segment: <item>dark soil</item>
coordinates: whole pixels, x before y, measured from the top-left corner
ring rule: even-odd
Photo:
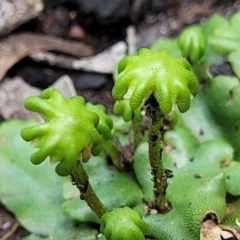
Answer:
[[[3,240],[8,240],[6,239],[13,240],[18,240],[23,238],[23,237],[28,235],[28,232],[22,227],[20,225],[15,218],[13,214],[8,211],[7,210],[1,203],[0,205],[0,239]]]
[[[190,0],[155,1],[151,1],[151,6],[147,4],[145,8],[131,8],[131,11],[115,13],[115,16],[110,14],[104,17],[106,13],[97,10],[93,10],[88,13],[81,12],[81,9],[76,8],[76,0],[63,1],[45,0],[46,7],[43,13],[36,19],[20,27],[17,31],[29,31],[47,34],[70,39],[77,39],[86,43],[93,47],[95,52],[99,52],[116,42],[121,40],[125,40],[127,26],[134,24],[140,34],[149,29],[164,27],[163,35],[176,36],[184,26],[194,23],[200,23],[213,13],[220,13],[229,16],[240,8],[240,1],[208,0],[198,0],[194,1]],[[111,75],[104,75],[88,73],[87,77],[92,79],[93,84],[85,83],[81,79],[85,72],[77,72],[55,68],[35,63],[31,60],[25,58],[8,73],[12,76],[19,74],[29,83],[40,88],[46,88],[60,76],[63,74],[70,74],[79,93],[88,101],[95,103],[101,103],[107,107],[108,112],[111,112],[113,101],[111,94],[113,83]],[[17,221],[13,215],[5,209],[3,205],[0,205],[0,240],[8,239],[13,240],[21,239],[29,233],[20,226],[15,225],[16,230],[12,229],[14,225]],[[2,237],[8,233],[12,236],[7,238]],[[49,75],[47,69],[51,69],[53,74]],[[143,34],[143,38],[148,36]]]

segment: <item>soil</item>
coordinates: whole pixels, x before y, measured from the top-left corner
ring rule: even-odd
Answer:
[[[194,23],[200,23],[213,13],[220,13],[228,16],[240,9],[240,1],[228,0],[230,1],[218,0],[195,0],[197,1],[188,0],[170,1],[161,8],[161,6],[156,10],[149,8],[145,11],[141,9],[136,9],[130,13],[124,15],[124,17],[101,19],[101,21],[92,14],[87,15],[83,18],[76,17],[76,12],[73,11],[74,5],[72,0],[68,5],[65,0],[63,4],[57,4],[58,1],[45,0],[45,10],[38,18],[22,26],[13,32],[29,31],[47,34],[70,39],[78,39],[90,45],[94,50],[94,52],[99,52],[117,42],[126,39],[126,27],[133,24],[144,41],[144,38],[149,38],[149,31],[154,36],[154,29],[161,29],[163,35],[176,36],[184,26]],[[95,74],[89,73],[89,77],[94,78],[95,84],[91,85],[83,84],[78,81],[79,75],[87,73],[66,70],[47,66],[43,64],[36,63],[29,59],[25,58],[13,67],[9,72],[9,76],[20,75],[29,83],[40,88],[46,88],[60,76],[64,73],[71,75],[79,94],[83,96],[89,102],[104,104],[107,108],[108,112],[111,112],[113,101],[111,95],[111,91],[113,84],[112,75]],[[21,239],[29,233],[18,224],[14,216],[2,205],[0,205],[0,240],[8,239],[13,240]],[[51,69],[51,75],[47,74],[49,69]],[[148,45],[146,41],[141,45]],[[9,237],[5,236],[9,233]]]

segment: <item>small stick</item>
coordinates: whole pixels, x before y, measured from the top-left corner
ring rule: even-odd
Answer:
[[[19,226],[19,223],[17,222],[15,222],[11,229],[3,236],[0,238],[0,240],[6,240],[10,238],[15,232]]]

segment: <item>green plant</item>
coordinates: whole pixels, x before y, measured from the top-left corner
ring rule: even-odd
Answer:
[[[59,183],[63,188],[63,201],[62,208],[69,218],[82,223],[91,222],[100,224],[100,230],[104,235],[100,239],[141,239],[145,237],[164,240],[175,239],[203,239],[204,224],[211,223],[217,225],[219,232],[218,239],[225,238],[226,230],[232,239],[238,239],[240,211],[239,205],[240,199],[240,157],[239,70],[239,51],[236,46],[240,43],[238,38],[239,12],[228,19],[215,14],[202,25],[189,27],[181,33],[178,39],[162,39],[153,44],[152,50],[143,48],[135,55],[127,56],[119,62],[117,78],[112,92],[115,99],[114,113],[123,117],[108,116],[104,107],[87,103],[79,96],[67,99],[55,89],[45,89],[40,96],[26,99],[25,108],[40,113],[46,122],[22,129],[21,135],[27,141],[31,141],[39,150],[30,157],[34,164],[42,163],[49,155],[51,163],[57,163],[56,172],[62,176],[71,175],[71,182],[67,179]],[[231,67],[231,73],[216,73],[216,69],[221,69],[225,66]],[[148,128],[141,125],[143,118],[146,122],[147,115]],[[0,136],[5,135],[10,138],[4,131],[0,129]],[[55,188],[58,182],[53,180],[50,173]],[[224,33],[222,29],[227,29],[227,37]],[[89,228],[81,225],[84,230]],[[226,44],[229,39],[230,45]],[[14,159],[9,152],[10,158]],[[49,236],[49,232],[44,233]],[[187,58],[189,62],[182,55]]]
[[[172,110],[172,105],[176,102],[180,111],[185,112],[190,107],[190,95],[196,95],[198,87],[197,80],[192,72],[189,64],[184,58],[173,58],[167,50],[155,53],[147,49],[141,49],[138,55],[130,56],[125,57],[119,64],[118,71],[119,75],[113,90],[113,96],[117,101],[114,107],[114,111],[123,115],[124,120],[128,121],[132,120],[132,124],[134,133],[134,148],[137,148],[143,138],[140,127],[141,117],[140,108],[145,98],[147,98],[145,103],[147,115],[152,119],[149,128],[149,157],[154,185],[154,205],[156,209],[162,212],[170,210],[170,206],[166,198],[167,179],[169,176],[163,166],[162,159],[162,134],[164,116]],[[110,148],[106,141],[111,139],[111,129],[113,126],[112,120],[106,115],[104,107],[99,105],[95,106],[90,103],[85,104],[83,99],[77,96],[70,99],[66,99],[55,89],[48,89],[43,91],[40,97],[30,97],[26,99],[25,106],[28,110],[38,112],[44,119],[46,123],[23,129],[21,135],[25,141],[33,141],[35,147],[40,149],[31,156],[31,161],[35,164],[39,164],[49,156],[52,163],[60,162],[56,168],[56,172],[62,176],[71,175],[73,184],[79,189],[81,196],[100,219],[108,219],[108,221],[102,220],[106,226],[101,228],[108,239],[113,239],[117,238],[117,233],[113,233],[113,238],[109,232],[113,231],[107,224],[111,223],[111,215],[94,192],[88,179],[88,176],[81,162],[87,162],[91,154],[96,155],[100,154],[101,148],[106,143],[106,151],[115,147],[113,143]],[[120,158],[116,160],[119,155],[112,154],[110,150],[110,156],[114,156],[113,162],[119,168]],[[125,236],[140,236],[146,233],[133,230],[133,233],[129,233]],[[127,210],[127,215],[129,215],[129,225],[134,218],[134,211]],[[116,209],[117,213],[126,217],[126,211],[122,210]],[[113,150],[116,152],[117,147]],[[174,67],[175,71],[171,71]]]
[[[200,26],[195,26],[193,25],[183,30],[178,39],[178,44],[183,56],[187,58],[190,62],[195,62],[199,60],[203,56],[205,49],[205,39],[203,33],[202,35],[202,30]]]
[[[141,215],[140,213],[135,211],[128,207],[123,207],[125,208],[118,208],[114,209],[110,212],[106,213],[101,219],[101,232],[105,235],[107,239],[117,240],[118,239],[134,239],[143,240],[145,239],[144,234],[145,236],[148,232],[148,227],[146,223],[142,220]]]
[[[106,131],[101,123],[99,124],[99,115],[88,110],[84,105],[84,99],[77,96],[71,99],[67,99],[55,89],[48,89],[43,91],[40,97],[29,97],[25,102],[25,108],[31,111],[38,112],[42,116],[46,123],[27,128],[22,131],[21,134],[24,140],[28,141],[32,141],[35,147],[40,149],[30,157],[33,164],[38,164],[45,160],[49,155],[51,163],[60,162],[55,170],[59,175],[64,176],[69,175],[72,171],[80,153],[84,159],[88,149],[94,155],[98,155],[101,150],[101,138],[100,131],[104,137]],[[60,111],[65,108],[64,112]],[[99,127],[99,131],[98,133],[97,127]]]

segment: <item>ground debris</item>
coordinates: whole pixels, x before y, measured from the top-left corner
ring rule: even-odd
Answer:
[[[0,53],[1,51],[0,60],[0,81],[4,77],[6,73],[12,66],[25,57],[37,51],[55,51],[71,55],[79,58],[82,57],[90,56],[93,54],[93,50],[90,46],[80,42],[66,40],[56,37],[34,33],[21,33],[19,34],[13,34],[6,38],[0,41]]]
[[[41,0],[10,0],[12,1],[6,0],[1,0],[0,3],[0,36],[1,36],[5,35],[13,30],[22,24],[38,16],[41,11],[43,10],[44,6],[43,1]]]
[[[207,220],[202,223],[201,228],[200,236],[200,240],[224,240],[222,239],[231,240],[239,240],[240,238],[240,230],[236,228],[223,226],[219,225],[215,222],[212,220]]]

